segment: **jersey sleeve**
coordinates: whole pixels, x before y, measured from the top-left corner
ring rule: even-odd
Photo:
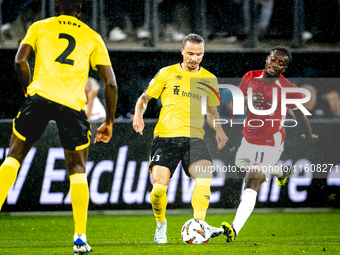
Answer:
[[[111,63],[107,49],[104,42],[100,36],[98,36],[96,45],[91,55],[90,60],[91,65],[94,70],[97,70],[97,65],[104,65],[111,66]]]
[[[165,85],[165,72],[164,68],[158,72],[150,82],[148,87],[145,92],[148,95],[153,98],[158,99],[163,90],[163,89]]]
[[[207,105],[210,106],[219,106],[220,104],[221,99],[220,98],[220,92],[218,88],[216,88],[216,86],[218,83],[217,79],[215,78],[213,78],[212,81],[212,85],[211,96],[210,94],[207,98]]]
[[[286,95],[287,99],[302,99],[303,97],[302,93],[298,92],[294,93],[287,93]],[[285,87],[298,88],[296,85],[288,81],[287,79],[283,78],[284,80]],[[294,104],[287,104],[287,107],[293,110],[298,109],[298,107]]]
[[[39,23],[35,22],[29,28],[24,38],[19,45],[26,44],[30,45],[33,49],[33,51],[36,51],[36,44],[39,28]]]

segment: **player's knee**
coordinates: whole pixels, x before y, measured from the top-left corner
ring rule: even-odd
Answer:
[[[85,173],[77,173],[70,175],[70,178],[69,176],[71,184],[72,184],[80,183],[87,184],[87,180],[86,175]]]
[[[210,187],[212,180],[212,173],[210,172],[203,172],[198,175],[197,176],[195,180],[196,180],[196,185]]]
[[[161,197],[165,195],[166,195],[166,193],[168,186],[160,184],[153,184],[153,188],[150,195],[152,200],[154,198],[156,199]]]
[[[245,188],[250,188],[256,191],[258,191],[259,190],[262,183],[266,180],[265,176],[262,172],[258,172],[257,171],[253,172],[248,172],[246,175],[245,184]]]

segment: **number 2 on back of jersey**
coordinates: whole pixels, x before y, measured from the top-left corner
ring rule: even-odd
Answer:
[[[74,65],[74,60],[66,58],[72,53],[76,45],[76,41],[75,40],[71,35],[63,33],[60,33],[59,35],[59,39],[67,39],[69,43],[67,47],[55,61],[58,62],[60,62],[62,64]]]

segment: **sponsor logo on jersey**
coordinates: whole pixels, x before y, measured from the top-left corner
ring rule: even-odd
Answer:
[[[174,93],[172,94],[176,95],[180,95],[179,94],[180,88],[179,90],[180,86],[174,86]]]
[[[189,91],[189,92],[182,91],[182,96],[188,97],[196,99],[201,100],[201,95],[200,95],[196,93],[194,94]]]

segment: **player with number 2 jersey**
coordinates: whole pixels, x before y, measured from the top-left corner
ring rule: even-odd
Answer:
[[[15,57],[16,71],[21,85],[26,93],[25,101],[13,123],[13,129],[8,156],[0,167],[0,211],[5,201],[9,190],[15,181],[19,169],[29,151],[44,131],[50,120],[55,120],[58,129],[60,141],[64,149],[65,159],[70,180],[70,195],[75,225],[73,250],[75,254],[89,254],[93,249],[87,244],[86,228],[89,197],[89,191],[85,169],[90,141],[91,133],[85,110],[85,86],[88,76],[90,64],[94,70],[97,70],[105,85],[106,119],[98,129],[94,142],[101,142],[108,143],[112,136],[112,131],[117,101],[117,86],[115,77],[107,50],[101,37],[84,23],[79,20],[82,4],[82,0],[58,0],[55,5],[58,16],[39,21],[30,26],[25,37],[22,41]],[[33,81],[31,83],[30,67],[27,59],[33,50],[35,54],[35,61]]]
[[[50,18],[36,22],[31,26],[21,44],[30,44],[35,52],[35,64],[33,80],[27,89],[27,94],[31,96],[37,94],[45,98],[79,111],[85,109],[86,97],[84,91],[90,64],[95,71],[97,65],[111,65],[107,50],[103,41],[99,34],[75,17],[67,15],[61,15],[59,16]]]

